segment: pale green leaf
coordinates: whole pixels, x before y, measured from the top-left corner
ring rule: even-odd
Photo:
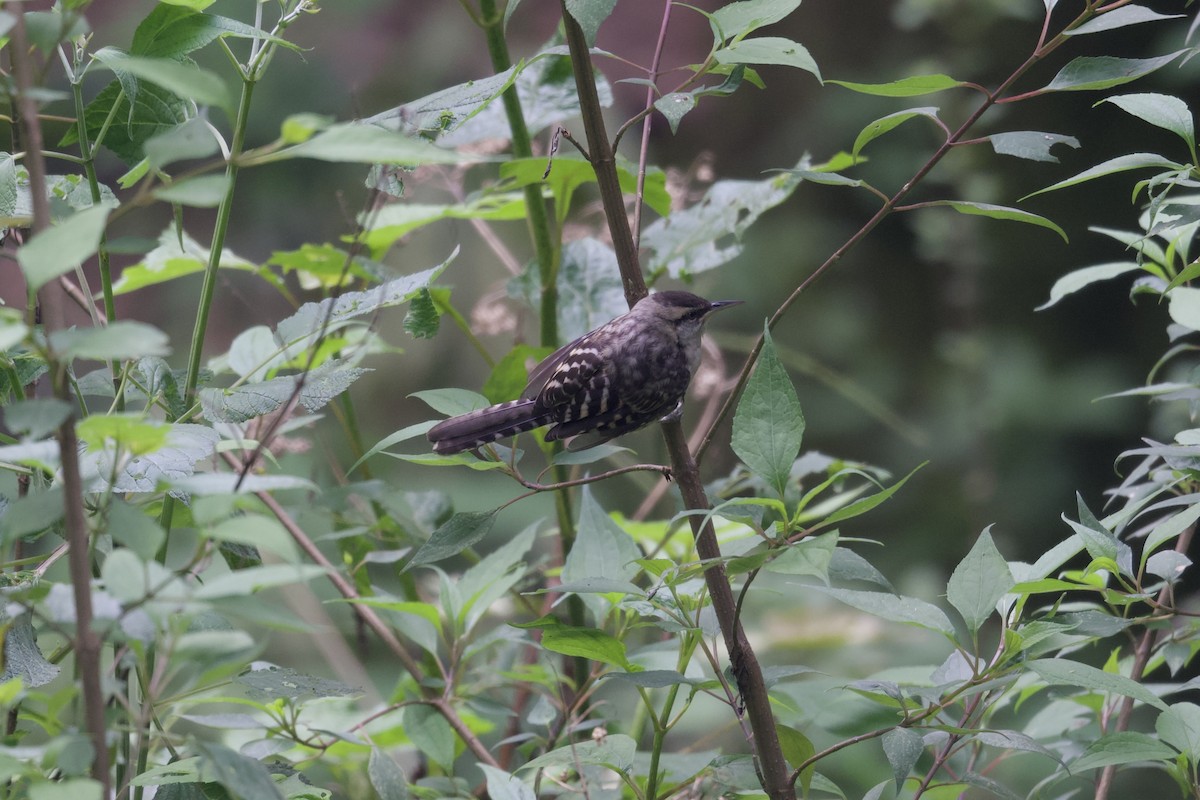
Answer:
[[[1161,14],[1143,6],[1133,5],[1127,5],[1094,16],[1086,22],[1074,28],[1063,31],[1067,35],[1083,35],[1115,29],[1135,24],[1178,18],[1184,15],[1169,15]]]
[[[714,25],[719,29],[722,42],[735,37],[743,37],[757,29],[780,21],[793,12],[800,4],[802,0],[741,0],[725,4],[712,13],[711,18]]]
[[[751,39],[743,39],[716,51],[714,56],[718,63],[730,65],[739,64],[777,65],[794,67],[809,72],[821,81],[819,68],[805,47],[794,41],[780,37],[759,37]]]
[[[1043,304],[1035,309],[1039,311],[1051,307],[1065,297],[1078,291],[1093,283],[1106,280],[1142,269],[1136,262],[1115,262],[1078,269],[1071,272],[1058,279],[1051,288],[1048,300]]]
[[[341,123],[327,128],[304,142],[258,157],[254,163],[267,163],[296,158],[308,158],[322,161],[411,166],[430,164],[455,164],[481,160],[480,157],[462,154],[435,146],[428,141],[363,123]]]
[[[1105,735],[1089,745],[1082,755],[1069,764],[1070,770],[1074,773],[1110,766],[1141,762],[1173,762],[1177,756],[1176,751],[1155,737],[1142,732],[1126,731]]]
[[[1063,144],[1075,149],[1080,148],[1080,143],[1075,137],[1037,131],[1016,131],[992,134],[988,138],[996,154],[1009,155],[1030,160],[1057,163],[1059,159],[1050,152],[1054,144]]]
[[[1189,107],[1183,100],[1169,95],[1153,93],[1141,93],[1109,97],[1099,101],[1112,103],[1128,113],[1141,119],[1152,125],[1165,129],[1181,137],[1190,148],[1195,148],[1195,134],[1193,117]]]
[[[1027,195],[1023,199],[1075,185],[1101,177],[1129,170],[1148,168],[1177,170],[1182,169],[1184,165],[1153,153],[1134,153],[1107,160],[1074,176]]]
[[[59,358],[66,360],[78,358],[96,360],[116,360],[135,359],[148,356],[164,356],[170,352],[168,336],[154,326],[139,322],[120,320],[98,328],[78,328],[53,332],[49,338],[51,346]]]
[[[178,96],[190,99],[201,105],[210,105],[227,109],[230,105],[227,87],[218,75],[195,65],[170,58],[155,58],[128,54],[112,47],[105,47],[93,53],[95,59],[121,76],[126,74],[154,84]]]
[[[882,84],[870,84],[828,79],[827,82],[864,94],[891,97],[904,97],[926,95],[968,85],[944,74],[929,74],[909,77]]]
[[[955,634],[953,624],[943,611],[930,603],[914,598],[887,593],[815,586],[813,588],[857,609],[890,621],[914,625],[951,637]]]
[[[924,749],[923,737],[916,731],[908,728],[896,727],[884,734],[880,740],[886,757],[892,769],[897,791],[903,784],[905,779],[912,770]]]
[[[96,252],[111,208],[97,205],[74,214],[55,225],[36,234],[22,247],[17,251],[17,259],[25,276],[30,291],[36,291],[49,282],[73,269]]]

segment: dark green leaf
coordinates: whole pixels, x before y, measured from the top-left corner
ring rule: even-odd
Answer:
[[[996,547],[991,537],[990,528],[983,531],[969,553],[956,567],[949,581],[947,589],[947,599],[959,611],[971,632],[975,634],[995,611],[1000,599],[1011,590],[1015,582],[1007,563]]]
[[[405,331],[416,338],[433,338],[438,332],[440,321],[440,317],[427,287],[422,287],[417,294],[410,302],[409,309],[403,323]]]
[[[925,117],[936,121],[938,111],[937,107],[921,107],[901,111],[890,114],[873,121],[863,128],[856,138],[852,150],[852,156],[856,160],[864,147],[870,142],[894,129],[905,122],[918,117]]]
[[[902,479],[891,486],[881,490],[875,494],[856,500],[841,508],[836,510],[823,520],[821,524],[827,526],[858,516],[871,510],[890,498],[896,492],[911,478],[913,474],[925,464],[922,464],[910,472]]]
[[[406,776],[403,771],[390,756],[379,749],[373,747],[369,756],[367,773],[372,787],[378,796],[380,800],[408,800],[409,794]]]
[[[596,35],[601,24],[608,18],[616,4],[616,0],[565,0],[565,7],[568,12],[578,23],[583,32],[588,45],[592,46],[595,42]]]
[[[580,657],[618,667],[628,672],[636,668],[628,660],[624,643],[603,631],[592,628],[582,628],[564,625],[555,625],[542,629],[542,647],[549,651],[574,657]]]
[[[1140,59],[1108,57],[1077,57],[1066,65],[1041,91],[1077,91],[1105,89],[1130,82],[1159,69],[1187,51],[1181,50],[1154,58]]]
[[[913,768],[924,749],[923,737],[918,732],[908,728],[896,727],[884,734],[881,740],[882,747],[892,769],[897,791],[903,784],[905,779]]]
[[[143,158],[143,147],[146,141],[154,135],[171,129],[195,115],[194,106],[168,90],[153,84],[140,85],[132,103],[124,93],[120,81],[113,80],[85,109],[85,122],[87,134],[93,141],[112,114],[113,122],[102,143],[127,164],[135,164]],[[68,145],[78,141],[75,126],[71,126],[59,144]]]
[[[283,796],[267,769],[260,763],[219,744],[196,740],[193,745],[203,764],[212,775],[215,781],[219,783],[234,797],[252,797],[258,800],[283,800]]]
[[[553,352],[548,348],[535,347],[527,344],[518,344],[496,363],[481,390],[491,403],[499,403],[517,399],[521,394],[527,382],[529,368]]]
[[[490,531],[495,520],[495,510],[486,512],[467,512],[455,514],[452,518],[433,532],[429,539],[420,546],[406,567],[406,569],[438,562],[454,556],[483,539]]]

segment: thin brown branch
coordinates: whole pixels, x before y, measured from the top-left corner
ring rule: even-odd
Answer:
[[[91,775],[101,786],[102,795],[107,797],[111,789],[100,659],[101,639],[92,624],[90,537],[85,513],[74,414],[58,427],[57,436],[60,450],[66,539],[69,546],[68,563],[76,615],[75,656],[82,692],[85,727],[94,749]],[[35,237],[50,227],[51,213],[48,198],[42,132],[37,120],[37,104],[33,95],[31,52],[23,13],[17,13],[13,15],[11,58],[17,92],[16,103],[26,155],[25,164],[28,171],[33,215],[32,229]],[[57,281],[50,281],[37,292],[46,334],[63,329],[67,324],[63,292]],[[68,365],[58,362],[51,351],[49,367],[55,396],[67,402],[71,401]]]

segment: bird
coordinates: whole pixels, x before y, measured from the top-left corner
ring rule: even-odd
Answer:
[[[574,437],[567,449],[584,450],[659,420],[677,419],[682,411],[682,400],[700,361],[702,331],[709,316],[719,310],[740,304],[741,300],[712,302],[684,290],[654,292],[642,298],[626,313],[559,348],[533,368],[520,398],[446,419],[426,432],[436,454],[447,455],[473,450],[495,441],[550,424],[544,439],[554,441]]]

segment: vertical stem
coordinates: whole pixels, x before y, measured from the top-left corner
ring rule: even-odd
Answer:
[[[60,451],[64,506],[65,533],[69,545],[68,564],[76,616],[75,657],[82,690],[85,726],[94,750],[91,775],[102,787],[101,796],[109,797],[111,784],[104,712],[104,699],[100,679],[100,638],[92,626],[91,571],[88,528],[83,505],[82,488],[74,415],[70,415],[58,428],[57,435]],[[37,118],[37,105],[32,96],[30,50],[23,13],[17,11],[12,28],[12,66],[17,89],[16,107],[25,146],[33,213],[32,229],[35,237],[50,227],[50,211],[47,195],[42,133]],[[57,281],[49,281],[38,293],[47,335],[64,328],[66,323],[63,293]],[[70,402],[69,365],[58,362],[50,351],[49,365],[55,397]]]
[[[239,165],[238,159],[243,150],[251,99],[256,82],[252,75],[244,78],[226,172],[227,188],[219,206],[201,291],[188,361],[184,394],[185,404],[192,405],[197,387],[201,360],[207,325],[216,284],[217,273],[223,253],[224,243],[230,220]]]
[[[550,222],[540,184],[531,184],[524,188],[528,222],[537,258],[541,297],[540,320],[540,336],[542,347],[558,347],[557,319],[557,289],[556,284],[559,255],[552,238]],[[503,28],[503,16],[497,9],[495,0],[480,0],[481,19],[493,68],[498,74],[512,67]],[[513,153],[516,158],[528,158],[533,155],[530,135],[525,121],[515,82],[501,96],[511,133]]]
[[[751,746],[764,790],[772,800],[795,800],[787,764],[782,752],[761,667],[737,616],[737,607],[712,525],[693,515],[691,521],[699,558],[710,565],[705,569],[705,580],[730,659],[731,669],[748,716],[752,735]],[[592,165],[595,170],[627,298],[631,306],[647,293],[619,184],[612,147],[607,137],[597,95],[587,43],[581,28],[570,14],[562,0],[562,14],[574,72]],[[679,422],[662,425],[672,463],[672,473],[687,509],[708,509],[710,505],[699,476],[696,462],[689,451]]]

